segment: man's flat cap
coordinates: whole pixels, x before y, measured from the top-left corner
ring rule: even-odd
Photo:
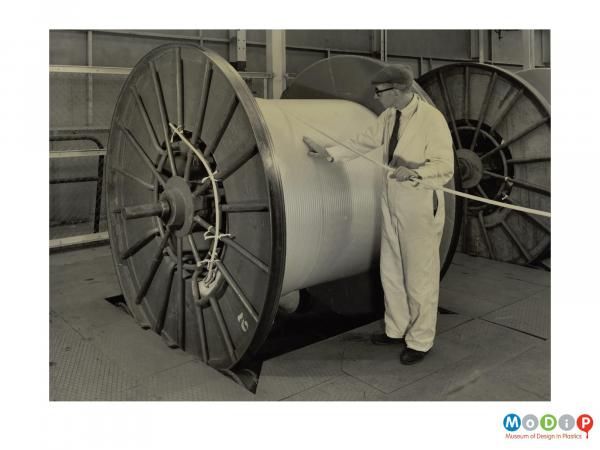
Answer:
[[[405,89],[412,86],[414,76],[411,67],[407,65],[397,64],[390,64],[385,67],[376,74],[370,84],[376,84],[391,83],[403,85]]]

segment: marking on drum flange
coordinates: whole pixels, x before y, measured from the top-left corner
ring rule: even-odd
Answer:
[[[248,329],[248,323],[246,319],[244,318],[244,314],[242,311],[237,317],[237,319],[243,332],[246,332]]]

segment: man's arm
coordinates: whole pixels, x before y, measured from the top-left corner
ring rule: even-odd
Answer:
[[[420,177],[435,185],[442,186],[452,178],[454,171],[454,163],[452,145],[452,140],[448,126],[442,114],[437,111],[433,116],[431,125],[429,130],[425,153],[426,162],[422,165],[414,170]]]
[[[383,133],[385,125],[385,111],[377,118],[376,122],[354,137],[343,141],[341,144],[327,147],[319,144],[309,137],[305,137],[304,141],[309,148],[309,156],[322,157],[331,162],[346,162],[354,159],[359,156],[355,153],[367,154],[379,148],[383,145]]]

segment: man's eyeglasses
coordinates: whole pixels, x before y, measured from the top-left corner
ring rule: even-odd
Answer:
[[[389,87],[391,88],[379,89],[375,88],[375,95],[377,96],[384,92],[394,89],[394,87]]]

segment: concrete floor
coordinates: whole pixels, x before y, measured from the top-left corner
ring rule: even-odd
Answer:
[[[256,395],[182,351],[169,349],[158,335],[142,329],[125,313],[104,299],[121,294],[108,245],[54,254],[50,258],[50,400],[417,400],[550,400],[550,273],[458,254],[442,284],[436,343],[430,354],[422,363],[412,366],[401,366],[397,348],[371,345],[369,340],[370,333],[383,329],[381,320],[263,362]]]

